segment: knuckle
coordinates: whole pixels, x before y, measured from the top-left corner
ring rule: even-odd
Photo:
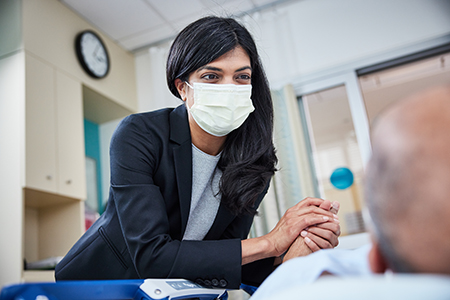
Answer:
[[[332,224],[334,225],[333,228],[334,226],[333,231],[338,232],[336,231],[340,231],[340,225],[338,224]]]

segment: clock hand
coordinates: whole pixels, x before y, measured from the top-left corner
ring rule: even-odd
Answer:
[[[95,59],[100,62],[103,62],[103,58],[101,57],[99,57],[98,52],[99,48],[100,50],[100,45],[98,44],[95,49],[93,54],[94,54]]]
[[[97,56],[97,52],[100,46],[98,43],[94,51],[94,55]]]

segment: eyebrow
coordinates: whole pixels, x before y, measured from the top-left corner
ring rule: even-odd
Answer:
[[[199,68],[197,71],[198,72],[205,69],[213,71],[223,72],[223,70],[219,68],[211,66],[206,65],[204,66]],[[234,71],[237,72],[238,72],[249,69],[251,72],[252,70],[253,69],[249,66],[245,66],[241,68],[240,68]]]

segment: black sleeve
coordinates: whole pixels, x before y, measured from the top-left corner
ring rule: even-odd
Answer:
[[[274,269],[274,257],[264,259],[260,260],[242,266],[241,279],[242,283],[257,287],[269,276]],[[234,238],[239,237],[241,240],[246,239],[250,231],[250,229],[254,219],[254,216],[248,215],[241,215],[234,220],[228,227],[223,236],[223,238]],[[255,209],[257,209],[265,196],[269,187],[269,182],[259,197],[254,206]]]

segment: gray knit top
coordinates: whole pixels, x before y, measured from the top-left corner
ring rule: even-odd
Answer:
[[[216,166],[220,158],[220,152],[216,157],[203,152],[192,144],[192,161],[193,165],[192,190],[192,194],[190,212],[186,229],[182,240],[201,240],[204,238],[211,227],[217,214],[221,198],[219,191],[219,183],[222,173]]]

